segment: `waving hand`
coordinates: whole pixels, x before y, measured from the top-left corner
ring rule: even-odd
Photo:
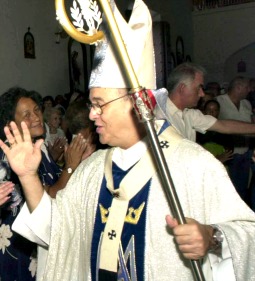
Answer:
[[[40,147],[44,140],[39,140],[33,145],[31,138],[30,133],[25,122],[21,122],[22,134],[19,130],[15,122],[10,122],[10,129],[7,125],[4,129],[5,134],[10,146],[6,145],[1,139],[0,142],[0,146],[6,155],[10,164],[10,165],[13,170],[19,177],[23,177],[27,175],[36,175],[38,166],[41,160],[41,152]]]

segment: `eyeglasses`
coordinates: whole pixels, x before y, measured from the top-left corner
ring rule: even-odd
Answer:
[[[93,107],[93,111],[94,110],[96,114],[101,115],[102,115],[103,111],[103,109],[102,108],[107,105],[111,103],[124,97],[128,96],[128,94],[127,94],[123,96],[122,96],[107,102],[101,105],[97,103],[93,103],[89,102],[86,104],[89,110],[91,110]]]

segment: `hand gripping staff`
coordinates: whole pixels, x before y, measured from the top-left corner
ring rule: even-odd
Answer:
[[[158,166],[164,191],[166,195],[169,205],[173,213],[179,224],[185,224],[186,222],[181,205],[178,198],[164,155],[160,146],[158,138],[153,124],[154,116],[152,103],[146,89],[142,88],[139,83],[130,59],[129,57],[117,24],[108,0],[99,0],[102,9],[106,18],[108,26],[112,36],[118,56],[119,62],[124,70],[127,79],[132,87],[129,93],[131,97],[136,114],[139,120],[144,123],[153,151],[153,155]],[[87,31],[83,29],[83,25],[81,17],[77,13],[76,1],[72,2],[74,3],[73,14],[73,18],[76,17],[73,25],[66,14],[64,0],[55,0],[57,18],[67,33],[77,41],[87,44],[96,44],[97,41],[102,39],[104,36],[103,32],[97,30],[101,21],[101,14],[97,7],[96,1],[88,0],[89,5],[93,5],[93,9],[98,16],[97,21],[97,26],[91,23],[91,22],[87,16],[83,14],[89,28]],[[199,260],[190,260],[190,263],[193,274],[196,281],[205,281],[205,280]],[[79,2],[82,0],[76,0]],[[85,0],[82,1],[84,4]]]

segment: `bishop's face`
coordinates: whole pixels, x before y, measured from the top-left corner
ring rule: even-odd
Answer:
[[[131,101],[127,95],[127,91],[123,89],[119,90],[118,89],[100,88],[92,88],[90,91],[90,100],[93,106],[90,111],[90,115],[89,116],[92,121],[94,121],[97,128],[96,131],[99,135],[99,139],[102,144],[106,144],[126,149],[130,147],[140,140],[140,136],[138,130],[137,119],[132,110],[133,108]],[[100,109],[97,110],[98,107],[102,110],[100,115]]]

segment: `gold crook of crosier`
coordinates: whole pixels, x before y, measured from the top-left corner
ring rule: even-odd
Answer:
[[[60,23],[65,31],[66,31],[68,35],[75,39],[77,41],[81,43],[90,44],[94,44],[98,41],[103,39],[104,35],[103,31],[99,31],[92,35],[87,35],[77,30],[70,21],[67,14],[65,9],[64,0],[55,0],[55,7],[57,15],[60,20]]]

